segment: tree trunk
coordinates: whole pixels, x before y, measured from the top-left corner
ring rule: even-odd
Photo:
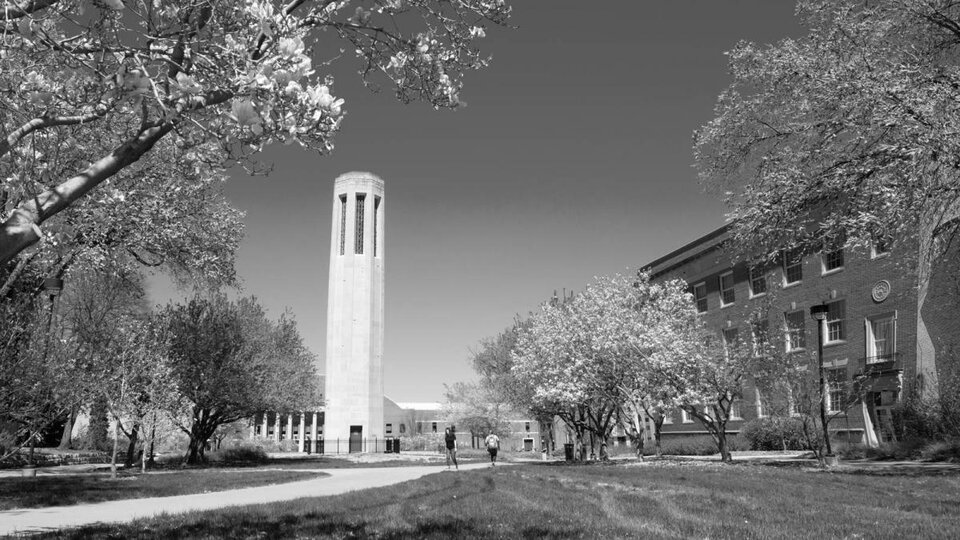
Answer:
[[[188,447],[188,452],[184,459],[187,465],[195,465],[200,463],[202,459],[202,450],[203,442],[198,439],[200,438],[194,437],[192,433],[191,436]]]
[[[111,479],[116,479],[117,475],[117,467],[116,458],[118,450],[118,442],[119,434],[118,432],[119,420],[115,420],[114,428],[113,433],[114,440],[113,441],[113,447],[111,455]]]
[[[655,453],[658,458],[662,458],[662,446],[661,442],[662,428],[664,418],[662,414],[655,418],[654,421]]]
[[[721,461],[725,463],[732,463],[732,457],[728,447],[725,428],[721,427],[716,431],[715,436],[721,457]]]
[[[151,428],[149,451],[148,464],[151,466],[153,466],[155,462],[155,434],[156,427],[155,420]]]
[[[132,467],[135,460],[135,452],[139,437],[138,437],[141,426],[139,423],[134,423],[129,434],[129,443],[124,464],[125,468]]]
[[[186,463],[192,465],[199,464],[205,460],[205,447],[207,442],[214,434],[216,430],[222,423],[216,419],[212,418],[209,410],[203,409],[195,411],[193,424],[190,431],[190,440],[187,454],[185,457]]]
[[[60,442],[58,448],[61,450],[69,450],[72,446],[72,433],[78,412],[76,408],[74,408],[69,411],[67,419],[65,423]]]

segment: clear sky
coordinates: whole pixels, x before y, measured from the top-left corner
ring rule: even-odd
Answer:
[[[347,114],[333,155],[322,158],[295,147],[271,147],[263,157],[275,167],[269,178],[234,174],[226,190],[234,205],[246,211],[246,233],[237,262],[245,294],[255,294],[274,316],[290,306],[308,346],[322,359],[325,351],[326,304],[333,180],[344,171],[371,171],[385,180],[385,393],[397,401],[442,400],[443,384],[474,379],[468,356],[482,338],[494,335],[559,291],[580,289],[595,276],[632,270],[724,224],[724,206],[698,184],[692,164],[692,132],[710,119],[717,94],[729,83],[725,53],[740,40],[770,42],[801,33],[792,0],[513,0],[515,30],[490,30],[483,46],[494,57],[490,69],[469,75],[461,96],[469,105],[457,111],[435,111],[423,104],[400,105],[389,90],[374,95],[361,87],[353,65],[338,71],[334,94],[345,99]],[[162,304],[171,295],[168,284],[153,279],[152,299]]]

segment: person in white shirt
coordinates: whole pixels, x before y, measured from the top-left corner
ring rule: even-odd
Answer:
[[[485,444],[491,459],[491,466],[495,466],[497,455],[499,449],[500,441],[499,437],[495,433],[490,433],[485,439]]]

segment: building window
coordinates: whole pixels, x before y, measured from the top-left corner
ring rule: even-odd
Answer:
[[[697,311],[702,314],[708,310],[707,291],[706,283],[700,283],[695,285],[693,290],[696,303]]]
[[[802,279],[802,255],[798,250],[786,251],[784,257],[784,284],[789,285],[800,282]]]
[[[525,431],[529,433],[531,430],[530,422],[526,422],[525,425]]]
[[[386,426],[386,430],[385,430],[387,435],[391,435],[392,433],[392,423],[387,423]]]
[[[754,356],[763,356],[766,352],[768,344],[769,328],[769,320],[761,320],[752,322],[753,352]]]
[[[262,431],[262,426],[260,425],[256,425],[255,428],[255,433],[257,436],[261,435]]]
[[[846,340],[845,327],[845,301],[838,301],[827,304],[828,308],[826,319],[826,343],[841,341]]]
[[[378,254],[378,232],[379,212],[379,208],[381,200],[379,196],[374,196],[373,229],[373,254],[375,258]]]
[[[756,414],[758,418],[762,418],[766,417],[766,412],[763,403],[760,391],[757,389],[755,389],[755,402]]]
[[[785,313],[786,352],[802,350],[806,347],[806,339],[804,315],[804,311],[800,310],[793,312]]]
[[[821,257],[822,260],[823,272],[825,274],[841,270],[844,266],[844,250],[841,248],[833,251],[824,252]]]
[[[681,409],[681,422],[684,423],[691,423],[694,421],[693,420],[690,415],[686,409]]]
[[[703,406],[703,417],[709,420],[713,419],[712,411],[711,407],[707,406]]]
[[[405,434],[406,432],[406,427],[405,423],[400,423],[399,426],[399,433],[401,434]]]
[[[749,272],[750,286],[750,292],[752,297],[762,295],[767,292],[767,280],[761,269],[755,268],[750,268]]]
[[[738,344],[739,337],[737,328],[730,328],[722,330],[722,337],[724,349],[728,351],[732,348],[736,348]]]
[[[871,246],[871,258],[876,258],[888,254],[890,250],[890,246],[891,242],[889,237],[883,236],[877,236]]]
[[[364,217],[365,213],[364,209],[365,201],[365,194],[357,193],[356,196],[356,204],[355,223],[356,227],[355,232],[355,254],[363,254],[364,230]]]
[[[726,306],[735,303],[735,296],[733,272],[732,271],[721,275],[719,278],[721,306]]]
[[[437,422],[432,422],[432,426],[431,428],[433,433],[437,433]]]
[[[736,400],[731,403],[729,414],[729,418],[732,420],[742,420],[741,409],[741,400]]]
[[[890,361],[894,358],[896,351],[896,316],[893,314],[867,319],[866,324],[866,329],[867,363],[873,363]]]
[[[339,196],[341,202],[340,209],[341,218],[340,223],[339,255],[344,255],[345,249],[346,222],[347,204],[347,197],[345,193]]]
[[[663,416],[663,424],[673,424],[673,419],[672,414],[668,413],[664,413]]]
[[[846,394],[845,390],[846,376],[846,368],[832,369],[825,370],[827,389],[827,410],[832,413],[842,412],[845,407]]]

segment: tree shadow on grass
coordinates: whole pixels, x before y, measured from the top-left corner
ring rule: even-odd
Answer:
[[[956,464],[944,463],[910,463],[904,464],[873,462],[865,463],[848,463],[830,471],[843,474],[874,476],[903,476],[912,477],[935,476],[960,476],[960,468]]]
[[[79,539],[120,539],[133,538],[144,539],[239,538],[368,538],[389,539],[422,538],[477,538],[503,536],[492,531],[488,533],[471,520],[451,519],[435,519],[421,520],[393,530],[388,526],[365,520],[357,520],[324,514],[317,512],[297,515],[282,515],[268,520],[260,519],[218,520],[214,522],[196,522],[156,526],[152,524],[128,525],[96,525],[74,530],[43,534],[36,538]],[[530,538],[543,537],[542,535],[523,535]]]

